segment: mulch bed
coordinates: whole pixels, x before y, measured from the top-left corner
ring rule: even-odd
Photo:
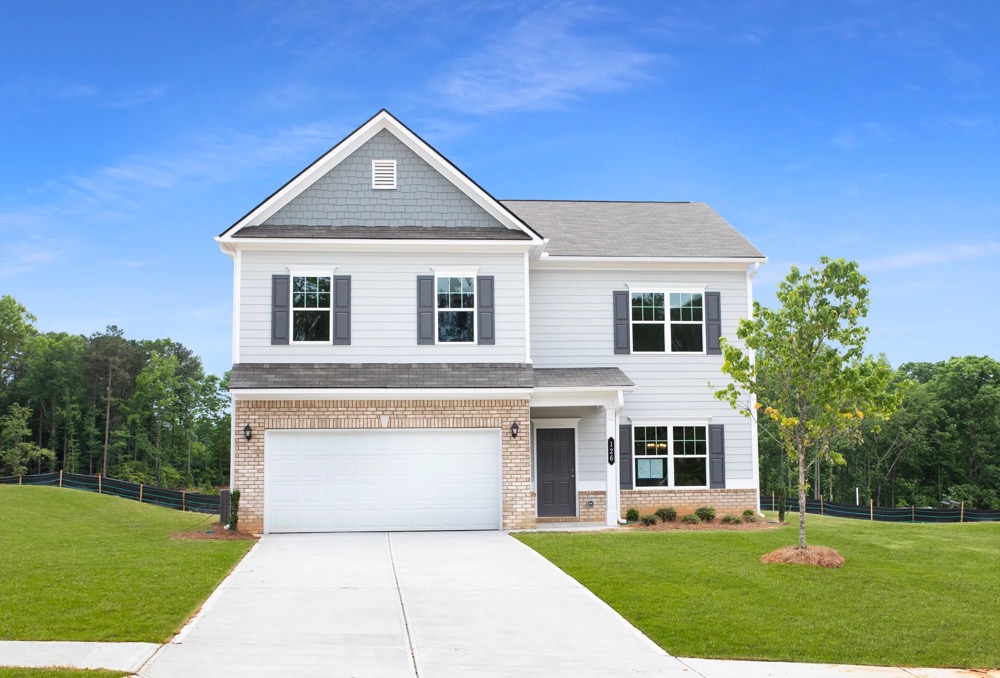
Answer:
[[[830,568],[838,568],[844,565],[844,558],[835,550],[829,547],[819,546],[808,546],[805,550],[801,550],[795,545],[781,548],[762,556],[761,561],[770,564],[778,563],[791,564],[799,564]]]
[[[217,522],[195,531],[173,533],[169,536],[173,539],[208,540],[234,540],[238,541],[249,540],[256,540],[259,538],[254,535],[230,531],[221,524]]]
[[[746,522],[735,524],[722,523],[717,519],[711,522],[692,524],[684,523],[679,520],[671,522],[660,522],[651,526],[645,526],[640,523],[628,524],[630,528],[643,531],[750,531],[783,527],[777,523],[760,520],[750,523]]]

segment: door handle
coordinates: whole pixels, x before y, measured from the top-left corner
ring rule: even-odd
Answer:
[[[571,479],[575,479],[575,469],[571,468],[570,471],[570,473]]]

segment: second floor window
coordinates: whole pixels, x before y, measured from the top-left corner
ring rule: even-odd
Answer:
[[[453,276],[442,276],[437,278],[437,343],[475,343],[475,281],[475,277]]]
[[[292,276],[292,341],[296,343],[330,342],[332,314],[331,307],[332,300],[331,287],[331,278],[324,276]]]
[[[631,292],[631,317],[632,351],[641,353],[648,352],[704,352],[704,302],[702,293]]]

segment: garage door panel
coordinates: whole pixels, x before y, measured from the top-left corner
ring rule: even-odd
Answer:
[[[501,521],[501,435],[499,430],[454,429],[448,430],[364,431],[268,431],[265,438],[265,506],[268,532],[380,530],[499,529]]]

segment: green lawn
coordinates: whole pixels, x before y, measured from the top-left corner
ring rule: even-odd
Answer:
[[[0,678],[119,678],[130,675],[128,673],[102,670],[84,670],[49,668],[8,668],[0,667]]]
[[[1000,523],[929,525],[880,523],[809,515],[807,519],[809,543],[834,547],[847,559],[843,569],[761,564],[760,555],[797,541],[797,527],[745,532],[621,531],[610,533],[524,533],[515,535],[594,592],[671,654],[680,656],[908,666],[1000,668]],[[797,513],[789,517],[797,525]]]
[[[0,486],[0,572],[4,578],[0,591],[0,640],[125,641],[164,642],[177,632],[253,544],[249,541],[170,540],[171,533],[193,530],[214,520],[209,516],[166,509],[106,495],[52,487]]]

